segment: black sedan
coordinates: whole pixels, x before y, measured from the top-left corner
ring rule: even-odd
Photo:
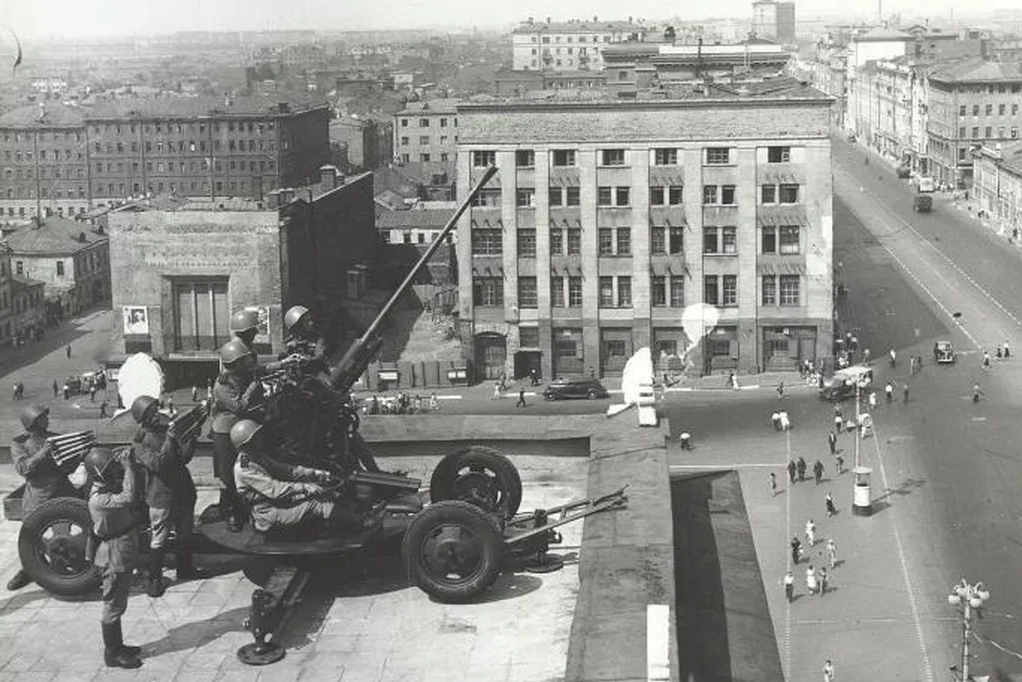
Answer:
[[[543,393],[544,399],[549,401],[562,399],[585,398],[591,400],[609,397],[609,393],[599,380],[591,378],[573,379],[560,380],[550,383]]]

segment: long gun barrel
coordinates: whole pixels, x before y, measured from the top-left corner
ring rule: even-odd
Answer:
[[[482,189],[497,171],[496,167],[490,166],[430,246],[413,267],[374,319],[361,337],[354,342],[336,366],[331,370],[330,382],[334,389],[348,393],[373,361],[383,343],[383,338],[377,334],[379,326],[411,284],[420,271],[439,248],[456,226],[458,221]]]

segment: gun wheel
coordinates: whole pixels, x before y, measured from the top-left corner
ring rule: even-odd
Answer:
[[[505,518],[511,518],[517,513],[522,497],[522,485],[520,475],[513,463],[505,456],[496,450],[483,446],[469,446],[445,456],[435,469],[430,481],[430,498],[432,502],[456,499],[471,503],[489,512],[501,512]]]
[[[21,564],[32,580],[49,592],[57,596],[76,597],[90,593],[99,587],[101,580],[101,571],[86,558],[86,543],[92,522],[86,501],[69,497],[49,500],[32,512],[24,521],[18,537],[18,548]]]

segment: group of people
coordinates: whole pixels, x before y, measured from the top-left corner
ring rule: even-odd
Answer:
[[[436,392],[431,393],[428,398],[424,398],[417,394],[413,396],[401,390],[394,398],[381,398],[375,395],[362,401],[362,412],[367,415],[388,414],[418,414],[426,412],[434,412],[439,410],[439,402]]]
[[[114,668],[136,669],[142,665],[140,647],[124,644],[121,622],[140,557],[140,533],[146,522],[150,529],[149,551],[146,560],[146,592],[155,599],[164,594],[163,564],[172,530],[175,537],[176,580],[194,580],[205,575],[193,562],[192,539],[197,492],[188,467],[195,449],[195,433],[178,435],[173,419],[161,411],[159,396],[136,397],[129,410],[139,427],[130,446],[119,450],[93,446],[73,473],[62,469],[54,455],[48,408],[31,403],[20,413],[24,431],[11,444],[13,464],[26,483],[21,507],[26,518],[48,500],[76,495],[76,489],[86,488],[92,526],[90,542],[93,564],[102,570],[102,608],[101,623],[105,665]],[[280,363],[258,367],[250,348],[258,320],[250,310],[234,314],[231,324],[235,337],[220,349],[224,369],[213,385],[212,416],[215,471],[223,486],[221,506],[233,531],[243,526],[241,499],[248,505],[256,531],[268,531],[316,520],[353,533],[369,528],[382,521],[382,505],[362,513],[331,490],[332,473],[277,461],[260,424],[244,415],[245,410],[260,400],[259,375]],[[288,361],[300,356],[313,368],[325,368],[322,343],[307,309],[297,306],[286,313]],[[23,567],[8,581],[7,590],[18,590],[32,581]]]

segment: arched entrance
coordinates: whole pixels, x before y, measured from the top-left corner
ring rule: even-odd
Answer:
[[[476,335],[474,344],[475,368],[475,374],[478,379],[498,379],[506,370],[506,339],[504,335],[491,332],[485,332]]]

